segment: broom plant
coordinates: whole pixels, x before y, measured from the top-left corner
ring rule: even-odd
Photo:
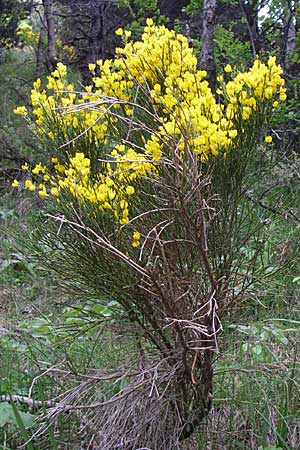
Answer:
[[[248,199],[256,178],[264,169],[270,154],[264,150],[272,141],[271,136],[263,136],[264,127],[273,111],[286,96],[281,68],[271,56],[266,64],[257,59],[247,72],[233,74],[227,65],[214,95],[205,79],[207,72],[197,69],[197,60],[185,37],[163,26],[156,26],[149,18],[141,41],[131,42],[129,32],[119,29],[125,43],[114,60],[98,61],[89,66],[93,76],[93,84],[78,92],[68,81],[67,68],[60,62],[43,89],[40,79],[35,82],[31,96],[32,112],[21,106],[14,112],[25,116],[49,148],[50,160],[23,167],[26,173],[25,188],[36,193],[43,199],[45,214],[33,236],[39,247],[40,264],[58,275],[67,291],[106,305],[113,299],[115,306],[98,324],[128,344],[129,352],[122,357],[117,368],[99,371],[73,391],[68,391],[47,414],[54,421],[62,412],[73,411],[85,414],[85,419],[98,429],[97,441],[102,450],[121,448],[130,450],[145,446],[160,450],[179,449],[181,440],[191,435],[209,413],[213,398],[213,376],[214,362],[219,351],[218,337],[222,331],[222,317],[244,300],[247,289],[257,282],[260,255],[263,251],[261,240],[265,224],[258,216],[259,206]],[[112,379],[119,388],[106,398],[100,397],[101,385]],[[255,249],[248,258],[244,249],[249,246]]]

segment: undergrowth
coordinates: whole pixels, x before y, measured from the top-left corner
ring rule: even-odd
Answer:
[[[117,307],[112,298],[106,308],[95,300],[72,303],[72,299],[65,297],[55,284],[55,279],[42,271],[31,259],[30,255],[24,256],[18,249],[19,235],[29,230],[27,221],[30,216],[39,212],[36,204],[34,214],[28,198],[7,192],[1,202],[1,231],[2,235],[0,272],[1,294],[1,319],[0,412],[0,440],[3,449],[14,449],[30,440],[26,448],[35,450],[48,449],[93,448],[93,427],[83,411],[67,414],[59,419],[55,428],[47,422],[45,413],[50,401],[55,401],[67,389],[80,396],[78,386],[86,375],[94,400],[109,398],[121,388],[114,380],[107,382],[106,392],[97,388],[97,374],[99,369],[115,369],[121,359],[125,361],[128,354],[133,351],[129,340],[118,340],[113,328],[102,332],[103,315],[109,317]],[[186,449],[255,449],[272,450],[276,449],[297,450],[300,444],[299,413],[299,342],[300,317],[299,298],[300,268],[296,259],[291,267],[261,284],[259,295],[253,289],[253,297],[237,315],[224,321],[224,333],[219,345],[221,351],[217,357],[215,369],[214,406],[209,417],[202,425],[198,434],[184,444]],[[272,244],[272,254],[265,256],[270,266],[289,258],[297,244],[298,225],[284,218],[280,227],[267,225],[267,238]],[[43,436],[34,435],[41,427],[45,430]]]

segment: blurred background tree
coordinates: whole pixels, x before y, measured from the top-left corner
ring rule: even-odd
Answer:
[[[107,345],[111,336],[105,336],[106,354],[99,347],[99,336],[94,337],[92,330],[96,329],[102,313],[97,304],[72,305],[72,294],[67,298],[70,304],[61,317],[60,301],[66,301],[47,272],[47,281],[30,259],[16,252],[14,239],[21,230],[15,231],[17,222],[29,233],[26,215],[39,214],[44,209],[40,198],[33,200],[21,191],[11,191],[11,180],[25,181],[20,165],[47,159],[53,148],[39,143],[28,127],[26,118],[13,114],[14,107],[25,105],[31,110],[30,93],[33,81],[40,77],[44,83],[51,70],[61,61],[68,66],[68,81],[81,91],[88,84],[94,89],[89,65],[100,59],[114,59],[116,47],[122,46],[123,37],[114,32],[121,26],[130,31],[134,42],[140,38],[147,18],[153,17],[155,22],[177,30],[187,36],[190,47],[195,47],[199,66],[208,68],[210,83],[218,85],[217,78],[227,77],[224,67],[228,65],[234,71],[247,70],[257,56],[266,61],[269,55],[275,56],[283,68],[287,87],[287,101],[279,105],[266,131],[274,140],[274,165],[254,187],[260,195],[255,199],[252,190],[248,192],[247,202],[257,202],[257,215],[263,234],[254,244],[248,255],[250,262],[263,242],[267,241],[267,248],[262,259],[262,266],[288,265],[298,246],[299,208],[300,95],[300,33],[299,2],[291,0],[85,0],[0,0],[0,90],[1,98],[0,121],[0,229],[2,241],[0,247],[0,309],[11,308],[4,316],[4,328],[11,325],[16,343],[7,342],[22,355],[18,361],[15,350],[7,349],[7,362],[0,356],[0,394],[29,392],[31,382],[45,370],[44,357],[52,366],[66,358],[63,377],[59,372],[39,378],[33,397],[44,391],[47,398],[58,394],[62,383],[72,387],[77,376],[87,374],[92,361],[101,368],[107,364],[116,365],[120,353],[124,352],[123,343],[114,342]],[[213,412],[212,434],[205,427],[199,439],[204,444],[214,442],[216,448],[276,449],[275,443],[286,449],[298,448],[299,394],[295,387],[297,383],[297,330],[299,319],[299,263],[285,275],[279,275],[276,282],[267,277],[257,298],[251,291],[252,306],[246,308],[229,331],[224,317],[225,332],[232,346],[221,343],[222,352],[216,372],[216,408]],[[66,416],[61,427],[54,430],[52,440],[37,444],[37,449],[54,448],[55,436],[61,436],[57,448],[65,448],[61,442],[73,442],[75,448],[94,448],[91,436],[79,433],[78,422]],[[37,321],[27,333],[29,341],[27,348],[19,327],[15,332],[15,325],[27,317],[28,305]],[[12,449],[25,441],[10,432]],[[295,320],[282,326],[270,321],[271,317]],[[89,336],[78,341],[76,331],[89,328]],[[86,431],[85,415],[80,413],[78,420]],[[269,156],[269,146],[262,144],[262,155]],[[5,433],[0,425],[0,442],[6,442]],[[118,385],[109,384],[108,391],[118,391]],[[11,370],[14,355],[19,366]],[[280,217],[281,223],[274,224],[273,217]],[[245,255],[249,249],[241,248],[241,256]],[[64,344],[69,338],[70,348]],[[54,323],[61,327],[58,333]],[[275,199],[276,208],[271,210]],[[61,252],[62,262],[66,256]],[[111,314],[109,307],[105,314]],[[72,383],[68,377],[72,373]]]
[[[29,0],[21,1],[23,0],[0,0],[0,50],[9,46],[12,46],[18,43],[18,38],[16,33],[18,28],[19,22],[23,19],[28,18],[30,14],[33,2]]]

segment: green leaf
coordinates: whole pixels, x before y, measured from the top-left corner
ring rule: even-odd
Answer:
[[[272,445],[267,445],[269,446],[265,446],[263,447],[261,446],[257,449],[260,450],[283,450],[281,449],[283,448]]]
[[[18,422],[15,415],[14,408],[10,403],[6,402],[2,402],[1,404],[0,402],[0,428],[5,426],[6,425],[11,425],[18,426]],[[34,422],[35,416],[29,413],[18,410],[18,413],[23,423],[25,428],[32,426]]]
[[[11,407],[12,407],[15,417],[17,425],[22,435],[24,440],[26,443],[26,448],[29,450],[34,450],[33,446],[29,440],[29,436],[26,430],[26,428],[27,428],[33,424],[34,420],[34,416],[28,413],[25,413],[21,411],[19,411],[14,403],[12,403]],[[32,416],[32,421],[30,421],[28,416]]]

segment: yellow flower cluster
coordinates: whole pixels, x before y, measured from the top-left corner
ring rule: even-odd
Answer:
[[[220,86],[217,91],[218,97],[214,96],[206,80],[206,72],[197,69],[197,59],[184,36],[162,26],[155,26],[149,18],[140,42],[129,42],[130,34],[118,29],[117,34],[125,37],[126,42],[124,48],[117,49],[118,57],[114,60],[99,61],[89,65],[94,86],[87,86],[84,93],[75,93],[73,85],[68,82],[67,68],[59,62],[56,69],[48,78],[46,89],[42,88],[40,79],[35,82],[31,94],[32,111],[40,133],[54,140],[61,135],[71,143],[62,158],[52,158],[53,167],[47,169],[41,164],[35,165],[31,176],[42,178],[42,183],[36,184],[28,179],[25,183],[28,190],[38,190],[40,195],[59,198],[63,190],[67,191],[82,202],[94,203],[102,211],[107,210],[123,225],[129,221],[130,197],[136,195],[135,182],[150,174],[154,176],[159,175],[160,162],[166,157],[171,158],[174,150],[183,158],[187,150],[194,152],[204,162],[213,157],[226,157],[231,148],[235,148],[237,135],[244,128],[243,123],[267,106],[276,107],[286,96],[283,86],[282,70],[272,56],[265,65],[257,59],[249,72],[240,73],[226,83],[220,78]],[[138,142],[135,147],[121,137],[112,145],[110,130],[118,125],[117,115],[123,115],[129,123],[137,110],[148,107],[151,111],[152,119],[151,127],[138,127],[136,134]],[[20,107],[15,110],[16,114],[27,115],[26,107]],[[133,247],[138,246],[139,237],[136,233],[133,237]],[[224,69],[227,77],[233,70],[228,64]],[[90,149],[87,158],[86,147],[95,148],[95,158]],[[103,159],[96,155],[100,147]]]
[[[26,116],[28,113],[27,108],[24,106],[20,106],[16,108],[15,108],[13,112],[17,115]]]
[[[272,99],[278,94],[281,101],[286,100],[286,90],[283,86],[285,81],[282,77],[282,70],[280,66],[276,65],[276,57],[270,57],[266,65],[257,59],[254,64],[248,72],[240,73],[225,85],[218,89],[217,93],[224,96],[227,100],[226,113],[227,120],[248,120],[254,112],[258,111],[263,105]],[[273,101],[273,107],[278,107],[278,100]]]
[[[156,84],[173,86],[184,73],[196,71],[197,59],[192,49],[189,47],[187,38],[181,34],[177,34],[174,30],[170,30],[163,26],[154,26],[152,19],[147,19],[147,25],[144,30],[141,41],[135,42],[128,42],[124,48],[117,49],[117,53],[124,58],[119,58],[116,62],[116,67],[130,73],[128,74],[142,84],[146,82],[153,88]],[[168,76],[168,81],[165,80]]]
[[[16,34],[19,38],[20,41],[26,44],[33,45],[37,44],[39,39],[39,32],[37,32],[33,31],[32,26],[24,20],[19,23]]]
[[[98,173],[93,177],[91,173],[91,163],[90,159],[85,157],[84,153],[78,152],[72,158],[71,156],[68,164],[61,164],[56,156],[52,158],[53,167],[49,170],[43,165],[39,163],[30,171],[32,175],[38,176],[44,182],[34,183],[29,177],[24,184],[25,188],[31,191],[38,191],[39,196],[46,197],[50,195],[58,198],[62,190],[66,190],[73,196],[82,202],[89,202],[96,205],[100,211],[107,210],[114,214],[115,219],[121,224],[126,224],[129,220],[129,197],[135,194],[135,188],[130,183],[140,175],[141,171],[140,155],[131,155],[131,158],[136,158],[136,162],[126,160],[122,161],[121,156],[116,156],[120,161],[117,171],[112,169],[112,164],[106,163],[104,173]],[[19,182],[16,180],[11,184],[15,187],[19,187]],[[23,169],[29,172],[29,167],[24,165]],[[126,151],[120,145],[119,152]],[[143,172],[146,176],[147,169],[143,167]],[[147,163],[150,171],[151,170],[150,163]]]

